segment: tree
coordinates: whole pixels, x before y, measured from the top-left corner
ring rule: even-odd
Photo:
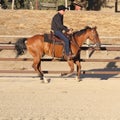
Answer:
[[[88,0],[88,5],[87,10],[98,10],[96,11],[101,10],[101,7],[103,3],[103,0],[92,0]],[[105,1],[107,0],[104,0]]]
[[[4,0],[0,0],[1,8],[6,9],[7,9],[6,1]]]

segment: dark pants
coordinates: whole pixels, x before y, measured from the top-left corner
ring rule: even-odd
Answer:
[[[65,51],[66,55],[69,55],[70,50],[69,47],[69,39],[60,31],[54,31],[54,34],[60,38],[60,39],[64,41],[65,45]]]

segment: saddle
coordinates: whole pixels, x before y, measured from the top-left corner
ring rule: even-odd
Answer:
[[[63,45],[64,43],[64,41],[63,41],[58,37],[55,35],[54,34],[51,30],[50,33],[51,34],[46,34],[45,32],[44,37],[45,42],[56,44]]]
[[[44,42],[47,42],[53,44],[52,56],[54,59],[55,55],[55,45],[62,45],[64,49],[63,48],[63,57],[65,52],[64,50],[65,49],[65,45],[64,41],[60,39],[60,38],[55,35],[54,35],[53,31],[50,31],[50,34],[46,34],[45,32],[44,37]]]

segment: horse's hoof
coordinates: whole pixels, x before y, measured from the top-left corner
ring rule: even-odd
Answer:
[[[46,83],[50,83],[51,81],[51,79],[49,77],[47,80],[46,78]]]
[[[48,83],[48,81],[45,77],[44,79],[44,83]]]
[[[61,73],[61,76],[63,76],[67,75],[67,73]]]
[[[41,83],[50,83],[51,79],[43,78],[39,80],[41,80]]]
[[[44,80],[41,80],[41,83],[45,83]]]
[[[81,79],[76,80],[79,82],[83,80]]]
[[[41,83],[45,83],[44,80],[43,76],[42,78],[41,76],[40,79]]]
[[[82,79],[77,77],[76,76],[76,80],[79,82],[83,80]]]

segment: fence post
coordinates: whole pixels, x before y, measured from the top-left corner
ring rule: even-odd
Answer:
[[[67,7],[67,0],[65,0],[65,7]]]
[[[36,0],[35,3],[35,9],[38,10],[38,0]]]
[[[13,11],[14,7],[15,0],[12,0],[12,7],[11,7]]]
[[[86,57],[88,60],[89,56],[89,50],[86,50]],[[90,46],[88,46],[89,44],[89,40],[88,38],[86,42],[88,47]]]
[[[118,0],[116,0],[115,3],[115,12],[119,11],[117,10]]]

